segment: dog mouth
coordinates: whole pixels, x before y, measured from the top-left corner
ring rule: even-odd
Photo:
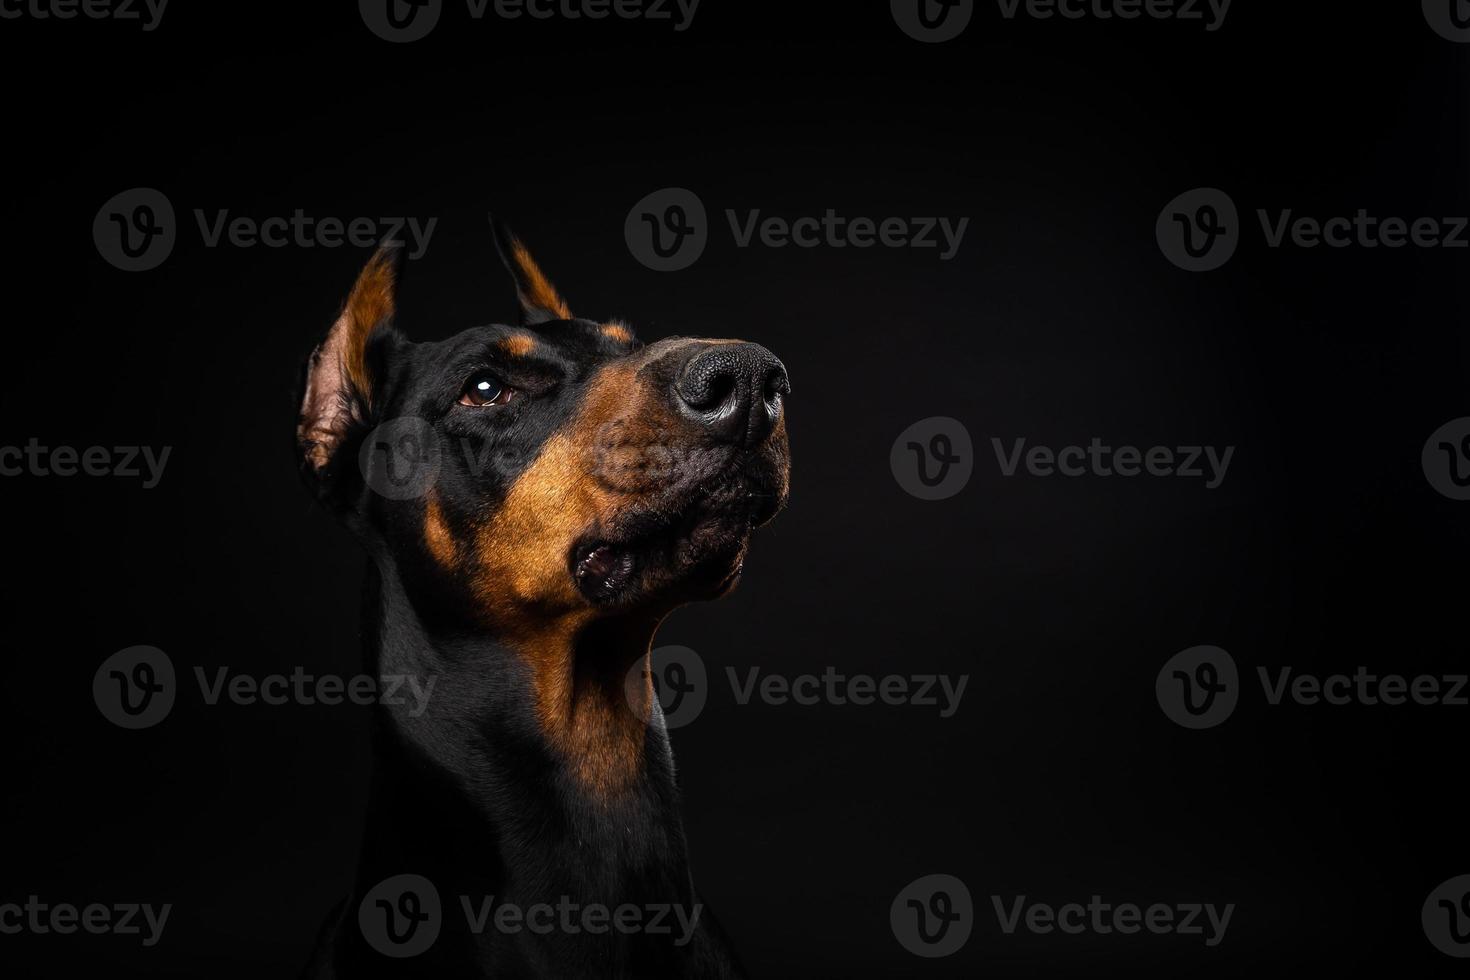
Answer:
[[[634,551],[606,542],[597,542],[579,549],[581,557],[573,562],[573,575],[579,589],[588,599],[599,603],[611,601],[624,591],[634,578],[637,567],[637,556]]]
[[[661,501],[645,502],[623,513],[607,527],[585,536],[571,549],[570,572],[581,595],[597,606],[625,606],[660,598],[684,600],[714,597],[734,588],[743,570],[743,559],[753,529],[771,518],[780,503],[748,479],[739,478],[697,491],[692,498],[672,507]]]

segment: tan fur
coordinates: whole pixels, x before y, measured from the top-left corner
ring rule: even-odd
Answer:
[[[629,708],[622,686],[577,672],[576,637],[597,615],[581,596],[567,570],[571,546],[595,522],[616,512],[624,496],[592,476],[597,460],[588,455],[606,442],[601,433],[619,416],[638,404],[636,370],[629,364],[604,368],[590,389],[577,420],[547,441],[532,466],[517,479],[500,508],[475,536],[479,563],[474,575],[476,597],[498,631],[532,668],[536,714],[550,742],[570,761],[578,778],[597,794],[610,795],[631,784],[641,767],[644,722]]]
[[[316,470],[324,467],[353,421],[349,411],[354,395],[370,406],[373,392],[365,361],[365,352],[370,333],[394,314],[395,273],[390,253],[380,249],[366,264],[326,339],[313,355],[297,430],[298,444]]]
[[[430,554],[441,567],[452,569],[457,563],[458,557],[455,539],[445,520],[439,500],[431,491],[425,510],[425,526],[424,530],[425,542]]]
[[[528,308],[547,311],[564,320],[573,318],[570,309],[521,242],[517,240],[512,243],[512,259],[520,272],[518,292],[522,305]]]
[[[536,717],[551,746],[568,761],[572,773],[596,798],[609,799],[633,784],[641,770],[651,693],[648,680],[629,697],[621,675],[607,676],[604,649],[597,661],[578,663],[578,641],[600,615],[580,593],[568,568],[573,545],[594,526],[609,524],[671,479],[659,471],[656,450],[667,445],[681,423],[672,416],[666,393],[650,389],[638,373],[645,363],[695,341],[680,341],[605,366],[593,377],[576,417],[546,441],[534,461],[517,479],[498,508],[474,533],[464,557],[475,600],[490,627],[530,668]],[[645,662],[658,623],[652,620],[623,631],[620,663]],[[784,418],[772,435],[775,451],[785,454]]]
[[[537,348],[537,340],[529,334],[517,333],[502,340],[499,345],[503,351],[513,357],[525,357],[531,354]]]
[[[370,405],[372,393],[364,359],[367,340],[372,331],[395,313],[395,272],[388,253],[380,249],[370,260],[359,277],[349,298],[344,315],[348,322],[345,364],[348,378]]]

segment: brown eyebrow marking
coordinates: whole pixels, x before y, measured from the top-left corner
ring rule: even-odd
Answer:
[[[516,357],[525,357],[531,354],[537,347],[537,340],[528,334],[517,333],[501,340],[498,346],[509,355]]]
[[[602,335],[617,342],[625,343],[632,340],[632,333],[625,324],[617,321],[611,321],[599,327]]]

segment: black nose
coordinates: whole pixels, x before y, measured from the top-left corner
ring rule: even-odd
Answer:
[[[755,343],[713,344],[687,361],[674,386],[678,402],[718,440],[750,446],[758,445],[768,437],[780,419],[784,399],[791,391],[784,364],[768,350]]]

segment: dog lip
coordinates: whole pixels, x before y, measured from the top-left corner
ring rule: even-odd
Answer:
[[[602,540],[592,540],[573,549],[571,572],[578,587],[586,597],[595,602],[606,602],[615,599],[633,580],[636,570],[636,558],[633,551]]]
[[[613,605],[636,599],[647,587],[661,593],[664,589],[703,582],[720,592],[732,587],[741,575],[740,559],[753,530],[769,521],[784,503],[765,474],[741,458],[702,481],[641,499],[588,531],[570,550],[569,569],[578,590],[594,605]],[[655,577],[645,582],[645,572]]]
[[[671,519],[661,515],[656,521],[639,514],[643,519],[624,524],[613,536],[588,535],[570,550],[569,569],[578,591],[593,605],[614,605],[630,598],[638,589],[644,569],[651,562],[662,569],[665,562],[674,562],[663,570],[682,578],[715,556],[741,551],[736,542],[747,538],[753,526],[748,514],[730,513],[724,508],[708,509],[694,505]],[[741,570],[739,562],[720,576],[719,590],[727,589],[738,579]],[[712,530],[716,532],[713,540],[706,533]]]

